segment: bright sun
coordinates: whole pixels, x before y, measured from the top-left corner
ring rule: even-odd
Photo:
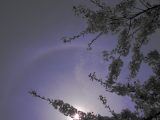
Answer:
[[[68,120],[80,120],[80,118],[79,114],[76,113],[73,117],[74,118],[72,118],[68,116]],[[86,112],[86,110],[84,108],[77,105],[73,105],[75,106],[75,109],[76,107],[78,111],[81,111]]]
[[[79,115],[77,114],[74,115],[74,120],[79,120]]]

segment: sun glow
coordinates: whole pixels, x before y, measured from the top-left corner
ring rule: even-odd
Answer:
[[[80,115],[77,113],[73,115],[72,118],[68,116],[68,119],[66,120],[80,120]],[[83,109],[85,108],[81,106],[81,107],[78,105],[74,105],[75,107],[78,111],[87,112],[86,109]]]
[[[79,115],[77,114],[75,114],[73,120],[79,120]]]

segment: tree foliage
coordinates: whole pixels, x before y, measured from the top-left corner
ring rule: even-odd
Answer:
[[[31,94],[47,101],[56,109],[59,109],[60,112],[67,116],[73,118],[74,114],[78,113],[81,120],[160,120],[160,53],[156,49],[151,51],[146,54],[142,53],[142,47],[145,47],[152,39],[148,37],[154,33],[159,31],[160,25],[160,1],[158,0],[148,1],[150,0],[122,0],[114,6],[108,6],[107,3],[100,0],[89,0],[94,6],[95,4],[96,9],[92,9],[88,7],[80,6],[82,5],[74,6],[73,8],[75,15],[80,16],[86,21],[87,25],[85,30],[74,36],[69,38],[65,37],[63,42],[70,42],[78,38],[87,34],[98,34],[88,44],[88,48],[91,49],[93,44],[97,41],[99,37],[103,35],[108,33],[112,33],[118,35],[117,46],[110,51],[103,51],[103,57],[105,61],[110,63],[108,69],[108,73],[105,79],[101,79],[97,77],[95,72],[89,74],[90,79],[99,83],[104,87],[107,92],[116,93],[117,95],[130,97],[135,105],[136,110],[137,111],[133,112],[128,109],[121,110],[121,113],[115,113],[110,107],[107,103],[107,99],[101,95],[99,96],[102,103],[109,110],[112,115],[112,117],[103,116],[92,113],[86,113],[79,111],[68,103],[65,103],[61,100],[52,100],[48,98],[42,97],[34,91],[30,91]],[[148,65],[152,69],[153,73],[148,79],[144,80],[137,78],[142,63]],[[131,54],[131,59],[128,64],[128,69],[129,73],[125,81],[126,82],[119,82],[118,80],[122,70],[124,66],[124,60]]]

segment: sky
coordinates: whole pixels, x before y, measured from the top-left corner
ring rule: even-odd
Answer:
[[[83,0],[13,0],[1,0],[0,7],[0,48],[0,91],[0,119],[3,120],[54,120],[70,119],[61,114],[46,102],[32,96],[28,94],[28,91],[35,90],[43,96],[55,99],[61,99],[70,104],[85,112],[92,112],[99,113],[103,115],[109,115],[108,111],[103,107],[97,97],[102,93],[107,96],[109,105],[116,111],[120,111],[121,109],[126,107],[133,108],[133,105],[130,104],[129,99],[120,97],[106,92],[103,88],[94,82],[94,83],[89,80],[88,75],[91,72],[98,71],[99,75],[103,76],[106,75],[106,63],[103,61],[101,51],[105,49],[111,49],[114,45],[114,40],[117,36],[108,35],[104,36],[97,42],[92,51],[86,50],[88,41],[92,39],[94,35],[90,35],[65,45],[61,39],[64,36],[72,36],[85,29],[85,22],[79,17],[74,16],[74,12],[72,10],[72,5],[85,4],[89,4]],[[152,46],[156,46],[158,44],[153,44]],[[155,39],[159,37],[158,34]]]

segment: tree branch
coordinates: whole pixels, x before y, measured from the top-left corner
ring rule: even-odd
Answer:
[[[156,5],[147,9],[144,10],[136,14],[129,18],[132,19],[133,19],[138,16],[149,11],[160,7],[160,3],[159,5]]]
[[[93,39],[92,40],[89,44],[88,42],[88,49],[90,50],[91,49],[91,45],[104,33],[102,32],[101,32]]]
[[[147,8],[149,7],[144,3],[144,1],[143,0],[139,0],[141,4]]]

